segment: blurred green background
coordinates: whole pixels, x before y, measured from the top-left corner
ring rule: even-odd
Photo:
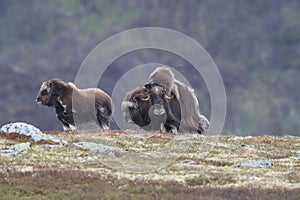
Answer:
[[[0,0],[0,125],[14,121],[22,121],[31,123],[44,130],[62,130],[61,125],[56,118],[53,109],[39,106],[34,102],[40,85],[43,81],[56,77],[68,81],[73,81],[82,61],[95,46],[110,36],[125,30],[138,27],[153,26],[169,28],[184,33],[198,41],[206,49],[217,65],[223,77],[227,95],[227,116],[223,133],[241,135],[259,135],[263,134],[284,135],[288,134],[299,135],[300,119],[300,15],[300,2],[296,0],[283,1],[279,0],[268,1],[264,0],[239,1],[203,0],[176,1],[170,0],[161,1],[157,0],[140,1],[136,0],[48,0],[44,1],[36,0]],[[210,97],[203,80],[193,79],[187,62],[176,56],[166,52],[152,50],[131,53],[114,62],[106,73],[106,78],[99,83],[99,87],[110,93],[115,83],[122,74],[132,66],[149,62],[163,63],[172,66],[182,66],[179,70],[185,77],[189,77],[199,99],[201,112],[210,117]]]

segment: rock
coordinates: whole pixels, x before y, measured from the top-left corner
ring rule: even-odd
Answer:
[[[192,160],[186,160],[182,162],[185,164],[192,165],[196,165],[198,163]]]
[[[6,147],[0,150],[0,154],[9,155],[14,155],[27,152],[27,151],[31,149],[31,145],[30,142],[25,142],[27,143],[22,143],[9,146]]]
[[[250,176],[248,179],[248,180],[253,181],[257,180],[261,180],[261,177],[255,176]]]
[[[257,149],[256,149],[253,147],[249,147],[248,149],[247,147],[247,152],[245,153],[250,154],[256,154],[257,153]]]
[[[118,156],[119,153],[128,151],[129,150],[117,147],[100,144],[93,143],[89,142],[77,142],[72,144],[74,145],[81,148],[90,150],[90,152],[94,155],[102,154],[112,156]]]
[[[265,160],[259,160],[255,161],[252,161],[240,163],[234,164],[233,167],[238,167],[236,168],[243,167],[251,167],[262,168],[273,167],[274,165],[271,161]]]
[[[61,140],[51,136],[45,134],[37,128],[32,125],[22,122],[17,122],[15,123],[10,123],[5,125],[1,127],[0,131],[1,135],[3,135],[10,138],[24,138],[33,140],[33,142],[42,142],[50,144],[66,144],[67,142]]]
[[[300,158],[300,151],[297,151],[295,154],[297,158]]]
[[[252,145],[242,145],[242,147],[247,147],[245,149],[245,153],[242,154],[243,157],[247,157],[255,155],[257,153],[257,149]]]

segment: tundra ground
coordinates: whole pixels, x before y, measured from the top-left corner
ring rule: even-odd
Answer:
[[[48,132],[48,134],[68,142],[68,144],[49,145],[32,143],[30,151],[17,155],[0,155],[0,199],[184,199],[298,199],[300,195],[300,138],[289,136],[278,137],[274,136],[245,137],[229,136],[206,136],[186,134],[179,135],[128,131],[108,131],[104,132]],[[71,144],[76,142],[91,142],[127,149],[123,152],[118,152],[114,155],[97,153]],[[7,138],[0,136],[0,150],[6,146],[27,141],[25,139]],[[261,166],[244,166],[241,164],[254,164],[260,161],[271,163],[271,165]]]

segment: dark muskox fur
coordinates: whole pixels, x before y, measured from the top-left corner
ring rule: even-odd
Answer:
[[[146,99],[149,93],[146,87],[142,86],[134,89],[126,93],[122,103],[122,108],[124,121],[128,123],[134,123],[140,126],[141,127],[145,126],[150,123],[150,119],[148,117],[144,117],[143,114],[148,112],[151,106],[148,101],[142,101],[142,99]],[[134,115],[134,122],[132,119]]]
[[[42,83],[36,101],[39,104],[52,107],[55,107],[56,111],[57,118],[63,123],[64,130],[75,130],[77,129],[76,125],[81,124],[92,122],[96,122],[100,129],[104,130],[108,129],[111,119],[112,111],[113,107],[111,99],[105,92],[97,88],[79,89],[72,83],[67,83],[58,79],[52,79]]]
[[[136,124],[146,130],[158,130],[170,132],[177,132],[179,128],[181,119],[180,106],[176,96],[172,93],[172,97],[166,97],[165,88],[157,84],[151,84],[151,83],[137,88],[127,93],[122,104],[122,108],[124,113],[124,118],[126,122],[132,122]]]
[[[134,123],[140,126],[149,123],[149,115],[150,107],[156,104],[154,101],[161,99],[164,104],[165,111],[169,111],[166,119],[173,119],[173,118],[180,119],[180,123],[171,120],[171,123],[165,123],[165,128],[168,129],[174,130],[174,126],[180,132],[188,132],[192,133],[197,132],[201,134],[207,132],[209,126],[209,122],[205,116],[200,114],[199,109],[199,104],[193,89],[192,89],[183,83],[175,79],[172,71],[168,67],[164,66],[155,69],[149,78],[150,84],[147,84],[127,93],[122,104],[125,120],[130,118]],[[157,89],[165,91],[163,96],[160,98],[153,98],[155,93],[153,89]],[[143,96],[146,100],[145,96],[150,96],[149,104],[136,97]],[[173,128],[167,128],[166,124],[171,126]],[[173,117],[169,114],[173,114]]]

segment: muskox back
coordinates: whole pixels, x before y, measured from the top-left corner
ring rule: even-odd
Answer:
[[[97,125],[103,130],[107,130],[111,121],[111,118],[113,110],[113,106],[111,98],[103,91],[97,88],[90,88],[86,89],[77,89],[73,91],[72,100],[72,107],[75,123],[79,124],[83,124],[86,122],[97,122]]]

